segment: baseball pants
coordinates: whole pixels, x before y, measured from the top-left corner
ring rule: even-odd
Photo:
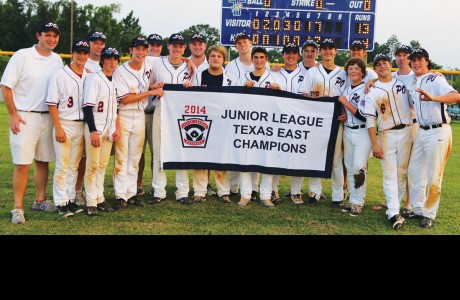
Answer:
[[[74,200],[76,195],[75,186],[77,181],[78,171],[78,167],[84,151],[84,121],[74,121],[60,120],[62,127],[66,134],[66,141],[62,143],[57,142],[55,138],[53,140],[53,144],[56,157],[56,162],[53,180],[53,199],[56,206],[68,203],[70,200]],[[55,135],[55,130],[53,127],[53,138]]]
[[[343,151],[342,147],[343,137],[343,124],[340,123],[339,126],[334,153],[333,162],[331,181],[332,185],[332,201],[344,201],[344,195],[343,186],[344,182],[343,165],[342,160],[343,162]],[[320,197],[321,191],[318,193],[316,193],[317,197]],[[317,190],[318,181],[316,182],[315,190]],[[319,179],[319,183],[321,182]]]
[[[217,193],[219,197],[221,197],[225,195],[230,195],[230,178],[229,174],[232,172],[226,171],[221,171],[215,170],[215,180],[217,189]]]

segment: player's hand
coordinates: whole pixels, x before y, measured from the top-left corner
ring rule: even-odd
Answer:
[[[381,148],[379,144],[374,144],[376,145],[372,145],[372,148],[373,156],[379,159],[381,159],[383,157],[383,153]]]
[[[271,71],[274,72],[279,72],[281,70],[281,66],[277,65],[273,65],[271,68]]]
[[[60,128],[56,128],[55,131],[56,141],[60,143],[64,143],[66,140],[66,134],[62,127],[58,127]]]
[[[163,88],[164,86],[164,82],[158,82],[154,84],[152,84],[149,86],[149,90],[150,89],[154,90],[153,89]]]
[[[419,93],[420,93],[420,98],[419,96],[420,101],[434,101],[433,96],[424,90],[419,88],[415,91]]]
[[[343,110],[341,115],[339,115],[338,120],[339,121],[343,123],[344,122],[347,120],[347,115]]]
[[[14,114],[16,115],[10,116],[10,128],[14,135],[18,134],[20,131],[20,123],[26,124],[25,120],[18,114]]]
[[[92,145],[94,147],[100,147],[100,137],[97,131],[94,131],[90,133],[91,146]]]
[[[245,87],[253,87],[254,85],[254,81],[246,81],[244,84]]]
[[[346,97],[342,95],[341,97],[340,95],[338,99],[341,104],[344,105],[344,103],[348,102],[348,101]]]
[[[270,89],[275,90],[280,90],[281,88],[281,86],[279,84],[273,83],[274,84],[270,84]]]
[[[156,96],[163,97],[164,93],[164,90],[160,88],[152,90],[150,90],[151,97],[152,96]]]
[[[115,142],[119,140],[121,136],[120,134],[120,130],[116,129],[114,133],[112,135],[112,141]]]
[[[193,86],[193,83],[192,82],[188,80],[184,80],[183,85],[185,88],[188,88]]]
[[[368,94],[370,91],[370,89],[375,87],[375,82],[377,81],[375,78],[374,80],[370,80],[366,83],[364,92],[366,93],[364,94]]]
[[[188,66],[188,70],[191,77],[193,77],[195,75],[195,71],[196,67],[194,63],[193,63],[191,59],[190,58],[187,62]]]

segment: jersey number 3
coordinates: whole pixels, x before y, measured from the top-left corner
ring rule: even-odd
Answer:
[[[73,97],[69,97],[68,100],[67,107],[69,108],[73,107],[74,102],[73,101]]]

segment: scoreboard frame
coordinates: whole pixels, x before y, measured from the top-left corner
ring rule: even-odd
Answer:
[[[319,44],[321,40],[328,38],[334,39],[337,50],[348,50],[351,43],[356,39],[360,40],[366,45],[366,51],[374,51],[374,43],[376,0],[249,0],[223,0],[221,16],[221,44],[225,46],[234,46],[234,36],[240,32],[244,32],[250,36],[254,45],[272,48],[280,48],[288,42],[294,42],[300,45],[307,39],[313,39]]]

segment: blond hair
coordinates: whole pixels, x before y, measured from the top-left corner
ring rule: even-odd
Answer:
[[[227,53],[226,48],[220,45],[212,45],[214,46],[210,46],[206,51],[206,57],[208,61],[210,56],[210,55],[212,51],[216,52],[222,55],[223,57],[224,62],[226,61],[227,57]]]

